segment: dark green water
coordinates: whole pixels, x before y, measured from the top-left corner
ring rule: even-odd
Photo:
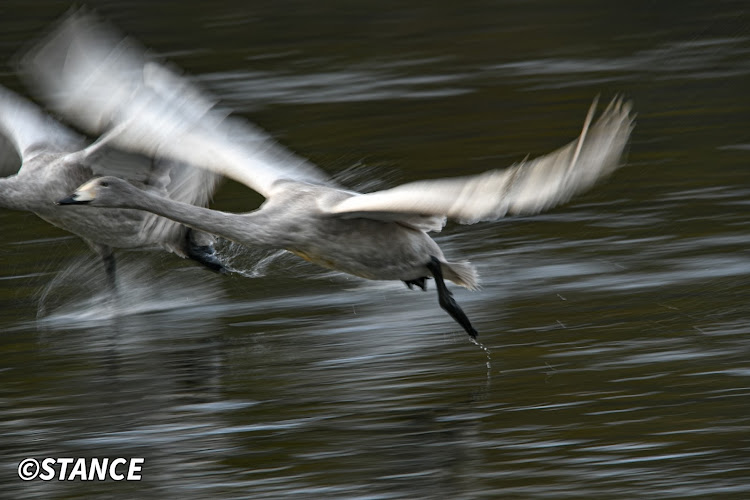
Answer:
[[[576,136],[592,97],[623,93],[634,101],[638,117],[627,166],[591,192],[544,215],[473,226],[450,225],[436,238],[448,255],[472,259],[484,277],[482,292],[455,291],[491,353],[491,362],[438,307],[434,293],[409,292],[402,284],[369,282],[320,270],[291,256],[269,256],[227,246],[222,251],[255,278],[216,276],[170,255],[144,252],[119,253],[125,293],[116,307],[101,304],[103,285],[98,264],[82,242],[29,214],[0,211],[0,493],[9,498],[679,498],[750,498],[750,304],[750,201],[750,26],[747,2],[438,2],[429,7],[405,7],[399,2],[100,2],[94,5],[122,29],[193,74],[235,109],[354,188],[372,189],[420,178],[475,173],[554,149]],[[141,482],[22,482],[15,471],[25,457],[145,457]],[[9,61],[69,6],[55,2],[5,1],[0,12],[0,84],[22,90]],[[254,209],[261,198],[229,182],[216,196],[215,207],[238,212]]]

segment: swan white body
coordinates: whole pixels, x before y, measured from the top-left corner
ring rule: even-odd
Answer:
[[[590,109],[579,137],[565,146],[545,156],[474,176],[420,181],[364,195],[335,186],[319,169],[277,145],[262,131],[211,106],[211,101],[185,78],[146,58],[143,50],[129,40],[123,40],[91,16],[76,14],[66,20],[26,58],[24,65],[41,95],[58,111],[91,133],[108,132],[108,140],[124,149],[184,161],[238,180],[267,198],[260,209],[248,214],[228,214],[180,203],[143,192],[113,177],[90,180],[62,203],[86,203],[93,206],[139,208],[246,245],[283,248],[322,266],[370,279],[400,280],[423,287],[425,278],[435,277],[441,305],[473,336],[477,334],[444,285],[443,277],[469,288],[477,288],[477,274],[467,262],[448,262],[428,232],[442,229],[447,216],[463,223],[496,220],[508,214],[532,214],[564,202],[619,167],[633,126],[629,104],[615,98],[594,123],[595,102]],[[163,98],[155,101],[153,89],[159,89]]]
[[[113,208],[135,208],[155,213],[203,231],[208,231],[247,246],[265,248],[282,248],[318,265],[368,279],[413,281],[431,275],[426,266],[432,256],[437,257],[445,267],[445,277],[459,284],[474,289],[478,284],[475,272],[468,263],[448,263],[435,241],[423,230],[403,223],[361,217],[347,218],[331,213],[325,206],[334,206],[353,194],[334,188],[291,181],[280,182],[279,192],[271,198],[257,211],[246,214],[236,214],[207,209],[173,201],[145,192],[115,177],[100,177],[81,185],[64,204],[88,204],[93,206]]]

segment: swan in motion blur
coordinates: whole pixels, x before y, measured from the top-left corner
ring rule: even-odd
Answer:
[[[340,188],[315,166],[280,147],[262,131],[209,105],[196,112],[196,103],[205,102],[205,96],[175,71],[145,58],[144,51],[131,40],[123,39],[91,16],[76,14],[64,21],[55,31],[25,58],[25,68],[41,94],[53,108],[92,133],[108,132],[111,141],[120,148],[185,161],[239,181],[267,198],[258,210],[245,214],[224,213],[168,199],[139,189],[118,178],[106,176],[86,182],[59,204],[142,209],[247,246],[285,249],[318,265],[373,280],[398,280],[425,289],[427,278],[434,278],[440,305],[474,338],[478,333],[445,286],[445,279],[470,289],[478,288],[477,272],[468,262],[450,262],[427,232],[441,230],[448,217],[467,224],[497,220],[509,214],[533,214],[567,201],[619,167],[633,126],[630,104],[616,97],[594,122],[596,102],[591,106],[578,139],[547,155],[502,169],[471,176],[412,182],[386,190],[364,194]],[[166,104],[152,98],[156,87],[171,96]]]
[[[53,119],[32,103],[0,85],[0,177],[0,208],[33,212],[46,221],[81,237],[102,259],[110,288],[116,288],[116,264],[113,248],[128,248],[158,246],[184,257],[189,257],[214,270],[223,268],[214,252],[212,237],[148,213],[126,210],[95,213],[81,209],[59,210],[53,203],[93,176],[116,172],[143,187],[168,198],[198,204],[206,204],[216,185],[217,174],[167,161],[156,164],[133,155],[117,155],[112,151],[106,152],[105,142],[97,142],[86,147],[84,138]]]

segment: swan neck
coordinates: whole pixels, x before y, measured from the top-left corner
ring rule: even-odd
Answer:
[[[258,224],[253,222],[250,215],[233,214],[201,207],[161,197],[138,189],[138,195],[131,197],[127,208],[135,208],[145,210],[198,230],[208,232],[239,243],[259,245],[264,244],[262,231],[254,230]]]

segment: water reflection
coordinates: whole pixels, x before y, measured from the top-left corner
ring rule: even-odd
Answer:
[[[549,58],[499,64],[487,69],[525,80],[527,90],[535,90],[609,84],[642,78],[646,75],[658,79],[719,79],[742,76],[750,73],[750,66],[747,62],[747,37],[733,37],[672,42],[650,49],[639,51],[631,56],[599,58]]]
[[[152,472],[145,482],[150,486],[157,485],[165,478],[157,471],[175,469],[204,473],[206,468],[193,457],[180,458],[201,440],[169,442],[169,434],[183,434],[188,428],[225,426],[218,416],[225,402],[219,390],[223,366],[221,346],[213,334],[221,324],[204,308],[199,314],[177,309],[160,312],[131,313],[126,316],[92,318],[93,312],[80,302],[72,308],[54,312],[38,322],[37,334],[17,328],[14,336],[20,339],[32,334],[36,347],[29,356],[6,358],[5,394],[15,394],[13,405],[4,405],[0,419],[4,441],[3,476],[8,477],[15,472],[9,459],[21,456],[101,456],[146,457]],[[74,484],[38,481],[31,483],[10,482],[10,494],[49,496],[74,493],[79,488]],[[191,413],[190,424],[180,424],[184,412],[178,409],[180,405],[216,405],[216,412],[196,411]],[[25,366],[29,362],[41,376],[31,381]],[[220,443],[212,437],[204,448],[216,447]],[[20,414],[14,409],[23,406],[34,411]],[[92,487],[92,492],[108,490],[102,485]],[[74,307],[82,307],[82,314],[75,314]],[[127,271],[122,276],[133,276]]]
[[[265,103],[271,102],[282,103],[333,103],[395,99],[403,100],[414,99],[431,99],[458,95],[471,91],[460,86],[464,76],[455,74],[410,76],[389,72],[389,67],[381,67],[325,73],[298,75],[291,73],[237,72],[212,74],[201,77],[201,81],[231,102],[246,103],[250,102]],[[401,61],[399,65],[412,66],[410,61]]]

